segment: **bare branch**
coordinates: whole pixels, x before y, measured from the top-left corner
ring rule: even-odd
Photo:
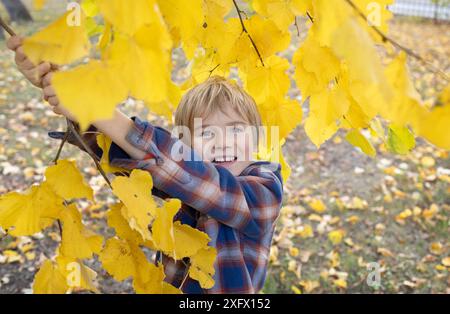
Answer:
[[[382,32],[379,28],[374,25],[370,25],[374,30],[381,38],[384,42],[388,42],[390,43],[399,49],[405,52],[406,54],[415,58],[429,67],[429,69],[435,73],[439,74],[448,82],[450,82],[450,78],[445,72],[440,69],[435,67],[432,63],[426,60],[421,56],[415,52],[411,49],[404,46],[388,36]],[[352,0],[345,0],[358,14],[365,22],[368,19],[364,13],[356,6]]]
[[[263,66],[265,66],[265,65],[258,49],[253,39],[247,30],[245,26],[242,18],[241,13],[242,12],[238,6],[235,0],[233,0],[234,5],[238,14],[241,24],[243,32],[245,32],[248,36],[252,44],[255,49],[258,56]]]

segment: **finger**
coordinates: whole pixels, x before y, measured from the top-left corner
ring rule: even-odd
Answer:
[[[27,79],[33,84],[38,87],[42,87],[41,81],[37,73],[34,68],[30,70],[23,70],[22,72]]]
[[[59,108],[57,107],[53,107],[53,111],[56,115],[57,114],[61,115],[62,114]]]
[[[45,87],[44,87],[43,91],[45,97],[46,96],[49,98],[55,96],[56,96],[55,90],[54,89],[52,85],[49,85]]]
[[[45,74],[42,79],[42,83],[44,87],[51,85],[51,82],[53,73],[52,72],[48,72],[50,73]]]
[[[35,66],[31,61],[30,59],[26,58],[21,61],[17,61],[16,59],[16,62],[19,68],[23,70],[31,70],[35,68]]]
[[[8,49],[13,50],[15,50],[22,45],[23,41],[23,38],[19,36],[15,35],[8,39],[7,44]]]
[[[60,69],[60,66],[56,64],[52,63],[51,64],[51,70],[55,71]]]
[[[25,53],[24,52],[22,47],[20,47],[16,50],[16,54],[15,59],[17,63],[19,62],[23,62],[23,61],[28,58],[27,57]]]
[[[41,78],[49,72],[50,72],[51,68],[51,64],[48,62],[41,62],[37,67],[37,71],[40,78]]]
[[[50,105],[55,107],[59,105],[59,100],[56,96],[52,96],[48,98],[48,102]]]

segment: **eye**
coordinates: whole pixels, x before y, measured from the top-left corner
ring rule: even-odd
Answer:
[[[235,125],[234,127],[233,125],[232,131],[235,133],[240,133],[244,131],[244,128],[241,126],[239,126]]]
[[[213,132],[212,132],[209,130],[204,130],[206,131],[202,131],[201,136],[205,138],[209,138],[213,136]]]

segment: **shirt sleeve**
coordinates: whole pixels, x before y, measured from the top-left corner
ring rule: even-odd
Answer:
[[[259,237],[266,232],[270,232],[279,214],[282,202],[283,188],[280,170],[282,166],[278,163],[269,163],[254,167],[246,175],[236,176],[224,167],[208,162],[203,162],[194,150],[177,138],[172,136],[168,130],[151,124],[136,117],[131,117],[134,123],[126,136],[126,140],[137,148],[147,152],[146,158],[139,160],[133,159],[124,152],[118,153],[121,149],[114,142],[111,146],[110,153],[110,164],[130,170],[135,168],[147,170],[151,173],[154,186],[171,197],[176,198],[195,209],[251,237]]]

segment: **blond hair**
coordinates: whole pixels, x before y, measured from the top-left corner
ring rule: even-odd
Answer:
[[[223,107],[231,104],[236,111],[252,126],[256,126],[256,137],[258,142],[260,136],[259,131],[262,124],[261,117],[254,99],[241,87],[234,81],[230,80],[218,75],[213,75],[203,82],[195,86],[184,94],[175,112],[174,121],[175,126],[187,126],[193,135],[194,118],[202,117],[206,117],[211,113],[219,110],[223,111]]]

